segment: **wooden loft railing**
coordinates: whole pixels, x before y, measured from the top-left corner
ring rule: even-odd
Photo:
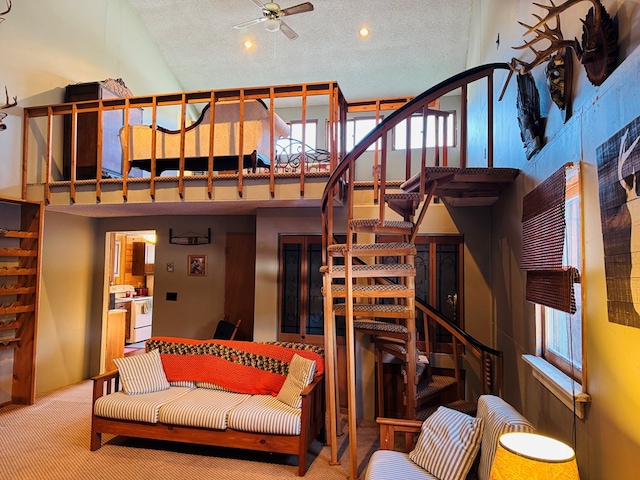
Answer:
[[[30,107],[24,109],[22,198],[26,198],[28,185],[40,184],[44,185],[44,202],[51,201],[51,187],[68,187],[71,201],[75,202],[77,186],[95,185],[96,200],[100,202],[103,186],[111,184],[121,185],[123,198],[126,202],[130,183],[148,183],[150,199],[155,199],[157,182],[176,181],[179,195],[184,198],[186,180],[206,180],[208,197],[212,198],[215,180],[231,178],[228,174],[216,175],[213,140],[210,141],[207,166],[202,175],[192,176],[185,173],[185,135],[189,128],[189,116],[197,107],[201,109],[209,104],[211,137],[215,128],[215,107],[217,102],[234,101],[239,103],[239,130],[237,144],[242,148],[243,127],[245,123],[243,106],[246,101],[260,100],[268,107],[270,118],[270,165],[275,165],[277,137],[274,133],[275,116],[280,108],[297,109],[295,114],[305,126],[310,106],[320,104],[327,107],[326,145],[329,157],[329,166],[323,176],[333,170],[344,153],[338,146],[338,139],[345,136],[340,132],[342,119],[346,118],[346,102],[336,82],[319,83],[191,92],[121,98],[115,98]],[[119,111],[125,125],[131,125],[132,111],[144,109],[145,115],[144,123],[155,131],[160,127],[160,111],[173,108],[178,117],[176,133],[180,136],[180,155],[178,160],[177,177],[160,177],[156,165],[156,135],[151,135],[150,156],[150,177],[134,178],[129,175],[129,141],[127,128],[122,151],[122,178],[102,178],[103,154],[102,148],[97,148],[96,175],[92,179],[76,178],[76,167],[78,163],[78,124],[80,115],[93,114],[97,116],[97,131],[91,132],[95,136],[97,145],[102,147],[106,136],[103,123],[104,115]],[[242,197],[244,180],[248,175],[243,170],[243,156],[252,153],[239,151],[236,180],[238,196]],[[270,194],[274,195],[278,178],[293,175],[280,173],[275,168],[270,168],[268,173],[248,174],[255,176],[268,177]],[[304,195],[306,177],[315,176],[304,168],[299,168],[300,192]],[[67,155],[69,178],[61,177],[63,155]],[[69,136],[70,148],[63,154],[63,135]],[[305,165],[304,144],[300,153],[301,165]],[[64,119],[70,127],[63,132],[62,123]],[[305,143],[305,129],[301,142]]]

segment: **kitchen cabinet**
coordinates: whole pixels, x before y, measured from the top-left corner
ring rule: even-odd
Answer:
[[[13,350],[13,357],[11,387],[11,403],[20,404],[33,404],[35,400],[35,376],[36,342],[41,265],[40,255],[42,247],[43,207],[42,203],[0,197],[0,330],[0,350]]]
[[[148,243],[145,246],[145,275],[154,275],[155,253],[155,245]]]
[[[102,373],[118,369],[112,359],[124,357],[124,350],[126,331],[126,322],[127,310],[123,309],[108,310],[105,340],[105,356],[102,371]]]
[[[77,114],[76,131],[76,180],[96,179],[98,160],[99,130],[98,112]],[[119,130],[124,124],[124,109],[102,111],[102,161],[101,176],[107,178],[111,177],[120,178],[123,173],[123,156],[119,136]],[[106,100],[116,98],[124,98],[133,96],[122,80],[107,79],[103,81],[68,85],[65,91],[65,103],[93,100]],[[63,167],[64,180],[71,180],[72,124],[71,115],[64,115]],[[130,108],[128,121],[129,125],[142,123],[142,110],[138,108]],[[133,171],[130,176],[135,176]]]
[[[145,276],[145,262],[146,242],[132,242],[132,267],[131,274],[134,276]]]

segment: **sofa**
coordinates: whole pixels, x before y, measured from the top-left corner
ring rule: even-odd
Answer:
[[[146,353],[113,360],[119,369],[93,377],[93,394],[91,432],[91,451],[102,447],[102,433],[150,439],[239,448],[294,455],[298,455],[298,475],[303,476],[307,470],[306,453],[311,443],[324,433],[324,361],[322,348],[302,344],[278,342],[245,342],[229,340],[196,340],[167,337],[152,337],[146,344]]]
[[[365,475],[365,480],[395,480],[400,479],[423,480],[489,480],[491,469],[497,448],[499,438],[502,434],[512,432],[532,432],[534,429],[530,422],[500,397],[491,395],[481,395],[478,402],[477,413],[475,417],[441,406],[423,422],[410,420],[379,418],[380,434],[380,449],[372,454]],[[402,444],[405,451],[396,451],[397,444]]]

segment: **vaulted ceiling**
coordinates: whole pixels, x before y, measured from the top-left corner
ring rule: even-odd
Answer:
[[[283,17],[285,21],[300,37],[291,41],[281,32],[267,32],[263,23],[240,29],[232,28],[236,24],[262,16],[262,11],[253,0],[129,0],[137,12],[185,91],[285,84],[336,80],[349,101],[363,99],[416,95],[439,82],[465,69],[473,0],[365,0],[312,0],[314,11]],[[282,10],[303,2],[298,0],[280,0]],[[357,34],[364,25],[369,29],[370,35],[364,39]],[[251,39],[255,46],[248,50],[241,45],[245,39]]]

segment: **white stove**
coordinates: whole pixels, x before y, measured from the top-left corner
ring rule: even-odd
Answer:
[[[130,302],[127,309],[130,313],[129,329],[126,340],[127,343],[135,343],[148,340],[151,336],[152,330],[152,320],[153,300],[153,296],[135,296],[135,288],[130,285],[115,285],[110,287],[110,293],[114,294],[116,304]]]

